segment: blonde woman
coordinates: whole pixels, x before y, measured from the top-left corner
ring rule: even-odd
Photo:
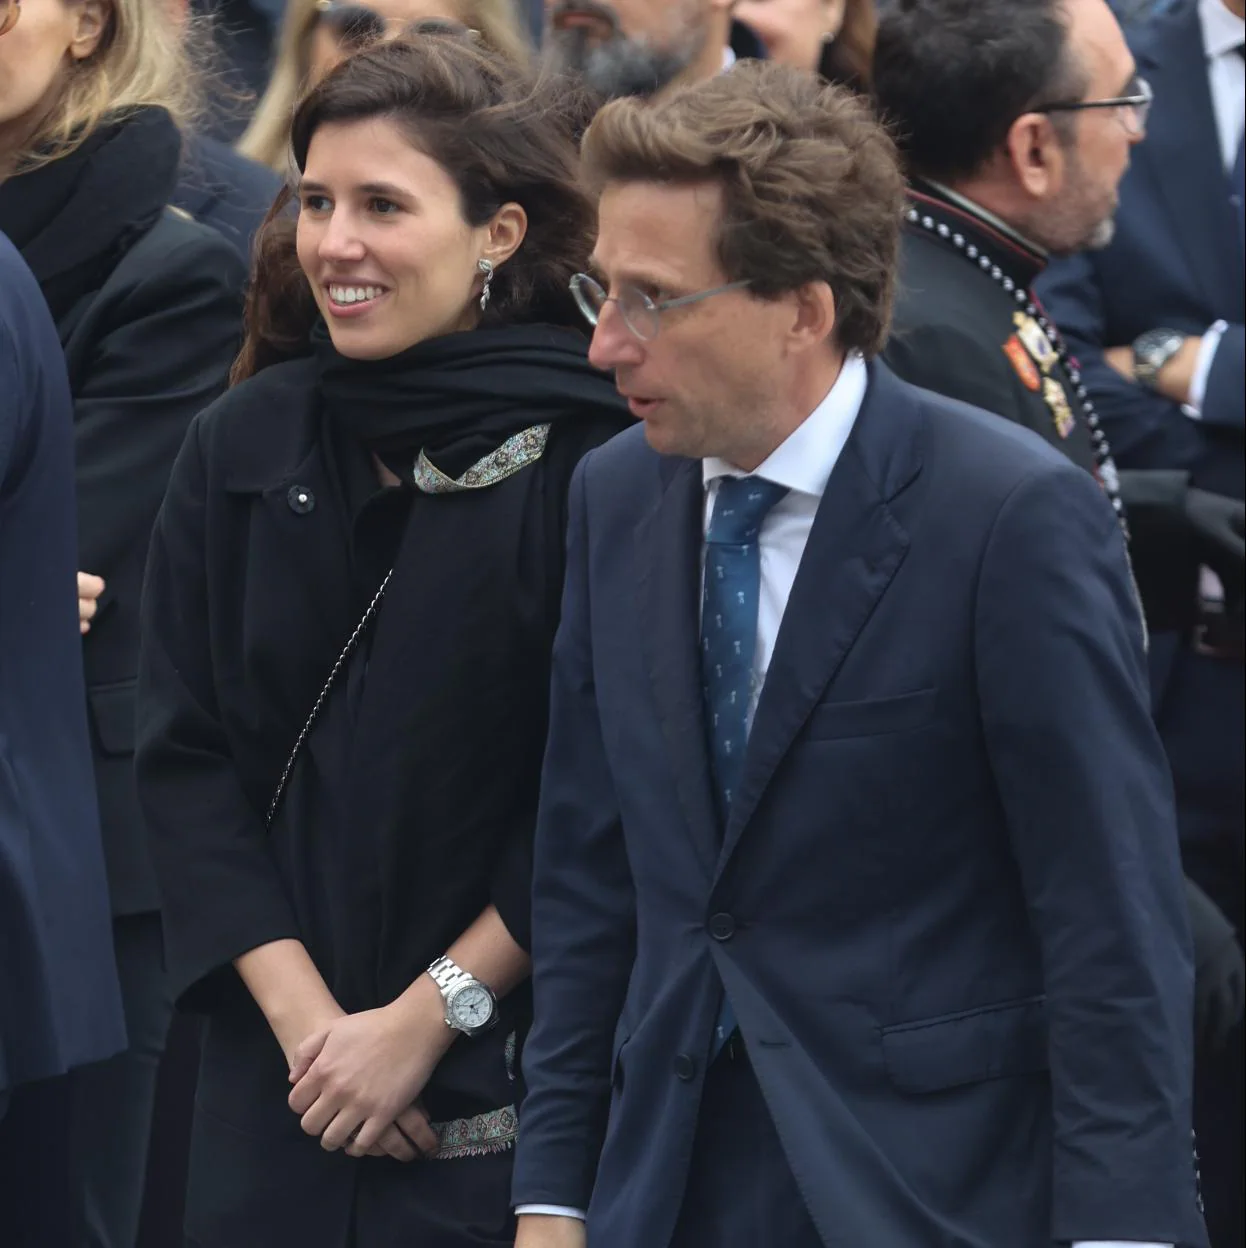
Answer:
[[[0,225],[33,271],[59,331],[73,399],[80,568],[79,599],[94,767],[109,878],[114,942],[125,1007],[128,1051],[71,1075],[74,1245],[131,1248],[135,1241],[156,1072],[172,1008],[165,985],[159,901],[133,782],[134,700],[140,591],[150,532],[178,449],[191,418],[223,388],[238,336],[244,265],[236,250],[212,230],[166,208],[177,182],[180,148],[178,124],[187,115],[190,77],[170,6],[150,0],[24,0],[0,43]],[[38,1235],[38,1248],[60,1241]]]
[[[483,44],[521,66],[530,58],[530,48],[514,0],[370,0],[365,4],[340,3],[336,0],[288,0],[279,36],[277,58],[270,81],[251,122],[237,145],[241,153],[285,174],[290,126],[296,103],[305,88],[319,81],[347,52],[378,37],[396,33],[413,22],[430,19],[447,19],[477,31]]]

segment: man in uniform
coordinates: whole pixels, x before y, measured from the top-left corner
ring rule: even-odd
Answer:
[[[911,176],[897,308],[884,360],[907,381],[989,410],[1028,427],[1096,476],[1131,535],[1134,569],[1152,630],[1182,627],[1196,604],[1191,589],[1201,561],[1232,581],[1242,580],[1241,503],[1191,486],[1183,472],[1118,472],[1079,367],[1031,288],[1050,256],[1103,247],[1112,239],[1118,187],[1134,145],[1144,136],[1150,95],[1106,0],[1043,0],[1021,7],[1012,0],[911,0],[883,16],[873,71],[879,107],[896,128]],[[1212,903],[1191,884],[1192,922],[1200,960],[1199,1031],[1226,1033],[1241,1016],[1243,968],[1231,927]]]

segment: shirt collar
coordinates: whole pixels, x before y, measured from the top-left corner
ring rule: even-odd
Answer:
[[[1232,14],[1222,0],[1200,0],[1199,13],[1205,52],[1209,60],[1232,53],[1246,41],[1246,22]]]
[[[1047,254],[1045,250],[988,209],[964,196],[941,183],[928,179],[926,183],[953,205],[970,214],[976,216],[1019,246],[1045,260]]]
[[[868,383],[868,373],[864,360],[854,353],[847,357],[832,388],[816,408],[752,474],[747,474],[723,459],[709,456],[702,461],[703,479],[706,486],[724,476],[752,475],[785,487],[791,491],[820,498],[852,430],[864,399]]]
[[[733,48],[728,44],[723,50],[722,72],[726,72],[732,68],[737,62],[737,56]]]

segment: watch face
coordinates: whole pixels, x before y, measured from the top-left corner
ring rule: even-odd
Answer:
[[[1161,368],[1181,346],[1184,340],[1182,335],[1171,329],[1161,328],[1144,332],[1135,340],[1134,349],[1135,358],[1145,371],[1153,373]]]
[[[492,996],[484,986],[477,983],[471,983],[464,986],[454,993],[449,1003],[448,1011],[454,1025],[466,1031],[479,1031],[491,1021],[494,1010],[494,1004]]]

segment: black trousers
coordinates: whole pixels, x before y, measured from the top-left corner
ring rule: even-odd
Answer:
[[[738,1038],[711,1065],[707,1072],[684,1200],[670,1248],[824,1248],[793,1177],[754,1072]]]
[[[1240,941],[1243,933],[1246,797],[1243,781],[1244,732],[1243,704],[1246,697],[1246,675],[1241,664],[1194,653],[1187,648],[1179,651],[1156,719],[1173,772],[1184,869],[1234,924]],[[1198,1141],[1206,1223],[1212,1248],[1241,1248],[1246,1239],[1246,1205],[1243,1174],[1246,1122],[1243,1074],[1246,1038],[1240,1024],[1220,1051],[1196,1051],[1194,1075],[1194,1123]]]
[[[59,1076],[0,1092],[0,1241],[8,1248],[74,1248],[69,1139],[69,1076]]]
[[[1246,1133],[1246,1029],[1239,1023],[1219,1051],[1196,1051],[1194,1077],[1194,1118],[1200,1158],[1200,1171],[1206,1221],[1212,1248],[1241,1248],[1246,1239],[1246,1190],[1244,1137]],[[1243,935],[1243,902],[1241,850],[1223,840],[1217,844],[1204,843],[1186,847],[1183,857],[1187,873],[1201,886],[1235,926],[1240,941]]]
[[[116,918],[112,927],[129,1044],[126,1052],[70,1074],[70,1130],[76,1228],[74,1248],[134,1248],[137,1238],[158,1069],[173,1010],[164,972],[161,927],[158,913]]]

